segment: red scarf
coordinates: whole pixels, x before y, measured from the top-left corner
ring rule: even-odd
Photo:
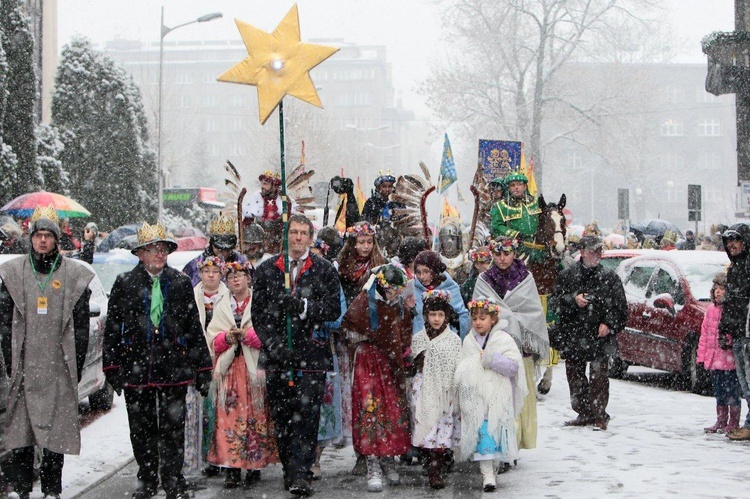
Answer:
[[[246,308],[250,301],[250,296],[248,296],[242,303],[238,302],[236,302],[235,316],[236,315],[241,316],[243,315]]]

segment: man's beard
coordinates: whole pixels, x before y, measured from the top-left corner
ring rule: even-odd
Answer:
[[[261,189],[261,193],[262,197],[268,200],[271,199],[275,199],[278,193],[278,189],[271,187],[273,188],[271,188],[267,190]]]

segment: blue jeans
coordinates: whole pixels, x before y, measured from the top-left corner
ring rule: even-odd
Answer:
[[[750,428],[750,339],[742,337],[738,339],[734,339],[732,347],[735,358],[735,367],[743,398],[747,401],[749,410],[744,425],[745,428]]]

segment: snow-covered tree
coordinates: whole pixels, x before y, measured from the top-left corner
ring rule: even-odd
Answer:
[[[140,92],[130,76],[110,59],[95,50],[87,39],[78,36],[63,48],[52,100],[52,122],[59,132],[61,142],[65,145],[60,158],[70,177],[70,193],[93,213],[93,218],[103,226],[117,226],[130,222],[156,219],[156,160],[154,152],[148,145],[148,132]]]
[[[37,164],[41,172],[44,179],[44,183],[43,188],[48,191],[67,195],[69,192],[69,175],[63,166],[60,157],[64,149],[64,145],[61,140],[58,132],[54,127],[44,124],[39,124],[36,129],[37,145]]]
[[[15,155],[9,146],[5,145],[3,138],[3,130],[2,126],[7,94],[6,85],[7,64],[2,42],[2,34],[0,31],[0,203],[4,202],[12,198],[11,194],[16,178],[16,167],[17,161]]]
[[[3,201],[21,194],[42,188],[43,179],[36,160],[36,143],[35,134],[37,94],[37,76],[33,59],[34,39],[30,29],[29,19],[21,10],[21,2],[17,0],[3,0],[0,4],[0,25],[7,64],[5,72],[7,97],[3,119],[3,142],[11,148],[17,159],[15,180],[9,180],[10,192],[3,192]]]

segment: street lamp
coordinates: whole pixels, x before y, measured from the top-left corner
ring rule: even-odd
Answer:
[[[158,193],[158,210],[157,221],[161,222],[163,211],[163,192],[164,184],[162,160],[162,102],[163,98],[162,91],[163,69],[164,37],[169,33],[181,27],[196,23],[206,22],[221,18],[222,14],[218,12],[211,13],[203,15],[194,20],[171,27],[164,25],[164,8],[162,5],[161,12],[160,41],[159,62],[158,98],[157,111],[158,115],[157,132],[157,171]]]

